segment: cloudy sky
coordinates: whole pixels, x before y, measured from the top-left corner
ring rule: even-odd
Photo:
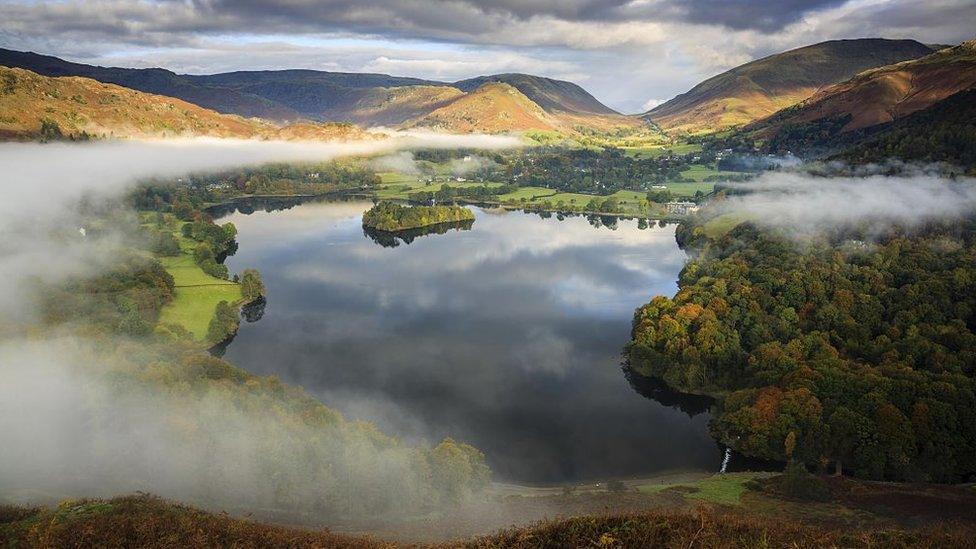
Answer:
[[[381,72],[449,81],[498,72],[525,72],[576,81],[613,108],[634,113],[684,91],[702,79],[755,58],[826,39],[864,37],[913,38],[928,43],[956,43],[976,36],[976,0],[551,0],[0,0],[0,47],[36,51],[86,63],[140,67],[159,66],[186,73],[208,73],[242,69],[306,68],[325,70]]]

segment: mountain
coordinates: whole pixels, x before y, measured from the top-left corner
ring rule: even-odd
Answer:
[[[604,105],[576,84],[524,74],[507,74],[478,77],[453,84],[415,78],[366,73],[349,73],[306,70],[242,71],[208,75],[180,75],[164,69],[135,69],[102,67],[68,62],[55,57],[0,49],[0,65],[27,69],[46,76],[82,76],[146,92],[175,97],[223,113],[281,121],[305,119],[350,122],[367,126],[393,126],[416,121],[463,98],[490,83],[503,83],[516,89],[545,112],[560,119],[560,129],[572,132],[579,126],[600,130],[641,126],[641,121],[623,116]],[[475,116],[499,131],[517,130],[525,120],[524,113],[512,113],[513,126],[506,130],[498,117],[490,113]],[[453,110],[470,110],[479,101],[465,100]],[[479,124],[459,124],[466,127],[473,127]],[[533,122],[532,126],[550,126]]]
[[[493,133],[509,131],[556,131],[560,125],[544,109],[516,88],[506,83],[485,83],[476,89],[459,97],[447,104],[406,123],[406,127],[421,127],[463,133]]]
[[[850,142],[883,130],[884,126],[930,107],[959,93],[976,87],[976,40],[953,47],[944,49],[918,59],[893,64],[865,71],[844,82],[825,88],[800,104],[743,128],[743,133],[764,142],[770,150],[791,150],[802,151],[808,148],[830,148],[833,143]]]
[[[552,79],[524,74],[510,73],[487,76],[482,76],[454,83],[454,87],[467,92],[472,91],[488,83],[503,83],[512,86],[549,113],[567,112],[571,113],[605,115],[610,116],[620,114],[604,105],[581,87],[571,82]]]
[[[130,138],[163,138],[201,136],[228,138],[299,139],[327,140],[365,137],[362,131],[350,126],[319,124],[304,124],[282,127],[263,121],[218,113],[179,99],[147,93],[82,77],[47,77],[24,69],[0,67],[0,139],[45,139],[101,137]]]
[[[443,95],[431,89],[439,87],[449,87],[444,83],[408,77],[398,77],[381,74],[331,72],[308,70],[279,70],[275,71],[243,71],[210,75],[184,77],[199,85],[213,88],[230,89],[237,93],[259,97],[295,112],[300,116],[315,120],[331,120],[373,125],[396,124],[416,115],[419,109],[432,110],[443,101]],[[417,90],[398,93],[389,90],[413,89]],[[457,94],[459,90],[448,90],[445,94]],[[368,115],[376,113],[376,120]]]
[[[69,62],[55,57],[26,52],[0,49],[0,66],[23,68],[44,76],[79,76],[93,79],[101,82],[114,84],[135,90],[178,98],[203,107],[227,114],[236,114],[247,117],[257,117],[273,120],[293,120],[302,116],[293,109],[259,96],[240,92],[232,89],[203,85],[190,78],[160,68],[140,69],[102,67]]]
[[[414,85],[399,87],[377,87],[362,89],[345,95],[344,99],[322,112],[322,118],[332,120],[341,120],[368,126],[397,126],[407,121],[424,115],[465,95],[461,90],[448,86]]]
[[[963,167],[971,175],[976,175],[976,87],[955,94],[926,108],[892,122],[878,126],[866,138],[858,135],[857,131],[844,134],[842,138],[850,135],[854,144],[833,155],[831,159],[843,160],[852,164],[881,163],[893,157],[903,161],[925,163],[941,162]]]
[[[918,58],[934,52],[931,47],[912,40],[856,39],[828,41],[774,55],[750,62],[708,79],[683,94],[639,116],[657,124],[666,131],[694,133],[721,130],[755,121],[807,99],[826,86],[844,81],[867,69]]]

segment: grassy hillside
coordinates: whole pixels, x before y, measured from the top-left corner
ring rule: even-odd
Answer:
[[[489,83],[423,116],[406,123],[407,127],[423,127],[465,133],[493,133],[510,131],[543,130],[557,130],[557,123],[540,107],[514,87],[503,83]]]
[[[106,138],[204,136],[226,138],[333,139],[365,137],[361,130],[347,125],[299,124],[283,128],[267,122],[221,114],[178,99],[146,93],[81,77],[48,77],[26,70],[0,66],[0,137],[8,139]]]
[[[646,119],[651,120],[666,130],[684,132],[716,131],[760,119],[808,98],[825,86],[846,80],[866,69],[917,58],[932,52],[930,47],[912,40],[857,39],[829,41],[781,53],[751,62],[706,80],[685,93],[642,115]]]
[[[208,75],[180,75],[164,69],[133,69],[91,66],[27,52],[0,49],[0,66],[23,68],[45,76],[80,76],[141,91],[173,97],[222,113],[282,122],[292,122],[302,119],[350,122],[368,126],[384,125],[391,126],[421,118],[466,97],[488,83],[507,83],[529,98],[528,104],[512,105],[511,124],[493,122],[487,125],[492,131],[551,130],[551,124],[535,122],[526,125],[521,109],[537,109],[557,117],[562,132],[576,133],[579,127],[603,132],[644,127],[639,119],[623,116],[608,108],[576,84],[523,74],[507,74],[481,77],[452,84],[415,78],[366,73],[343,73],[308,70],[245,71]],[[488,119],[498,113],[470,113],[466,116],[476,119]],[[453,110],[474,109],[467,100]]]
[[[369,126],[394,126],[414,118],[420,117],[461,97],[464,93],[456,88],[447,86],[413,86],[368,88],[349,93],[342,102],[324,111],[323,116],[327,119],[348,121]]]
[[[0,135],[17,138],[28,138],[40,135],[42,121],[54,122],[65,134],[78,135],[84,132],[93,136],[137,137],[175,137],[183,135],[202,135],[218,137],[249,137],[272,130],[270,126],[233,116],[223,115],[177,99],[144,93],[79,77],[48,78],[26,70],[0,67]]]
[[[976,86],[976,40],[955,47],[944,49],[921,58],[885,66],[863,72],[846,81],[823,90],[801,104],[745,128],[752,136],[767,140],[778,149],[792,145],[827,141],[839,135],[891,122],[927,108],[955,94]]]
[[[604,105],[581,87],[571,82],[552,79],[525,74],[515,73],[483,76],[457,82],[454,86],[464,91],[472,91],[488,83],[504,83],[513,86],[546,111],[550,113],[563,112],[583,113],[603,115],[613,115],[620,114]]]
[[[0,66],[23,68],[45,76],[57,77],[64,76],[80,76],[145,92],[175,97],[194,104],[223,113],[274,120],[292,120],[302,117],[297,111],[284,105],[259,96],[223,87],[212,86],[161,68],[138,69],[103,67],[68,62],[55,57],[26,52],[0,49]]]

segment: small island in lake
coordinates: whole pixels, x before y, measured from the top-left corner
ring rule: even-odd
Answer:
[[[452,205],[420,206],[406,206],[390,202],[379,202],[363,214],[363,227],[371,229],[388,232],[396,232],[448,223],[469,222],[474,220],[474,215],[468,208]]]

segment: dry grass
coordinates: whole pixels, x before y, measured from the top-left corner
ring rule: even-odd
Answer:
[[[27,510],[17,514],[9,508],[0,509],[0,547],[58,548],[102,547],[153,548],[221,547],[306,547],[367,548],[392,547],[392,543],[379,541],[366,537],[347,536],[324,531],[304,530],[232,518],[224,514],[212,514],[150,496],[142,495],[117,498],[110,500],[87,500],[66,502],[51,510]]]
[[[889,531],[868,531],[830,530],[803,525],[799,523],[715,513],[699,509],[699,513],[678,514],[656,513],[572,518],[561,521],[541,523],[530,528],[514,528],[501,533],[451,545],[473,548],[605,547],[609,548],[640,547],[681,548],[703,547],[720,549],[770,547],[865,547],[922,547],[929,548],[972,547],[973,532],[960,530]]]
[[[826,528],[799,521],[740,514],[732,511],[716,512],[703,507],[694,512],[671,512],[659,511],[576,517],[510,529],[489,536],[445,542],[428,547],[509,548],[580,547],[752,548],[757,547],[913,547],[932,548],[973,547],[974,531],[968,527],[931,527],[922,530]],[[309,530],[273,525],[202,511],[146,495],[138,495],[105,500],[67,501],[53,509],[28,509],[0,505],[0,546],[49,548],[98,547],[166,548],[174,547],[331,547],[354,548],[404,547],[398,544],[369,537],[338,534],[323,530]]]

